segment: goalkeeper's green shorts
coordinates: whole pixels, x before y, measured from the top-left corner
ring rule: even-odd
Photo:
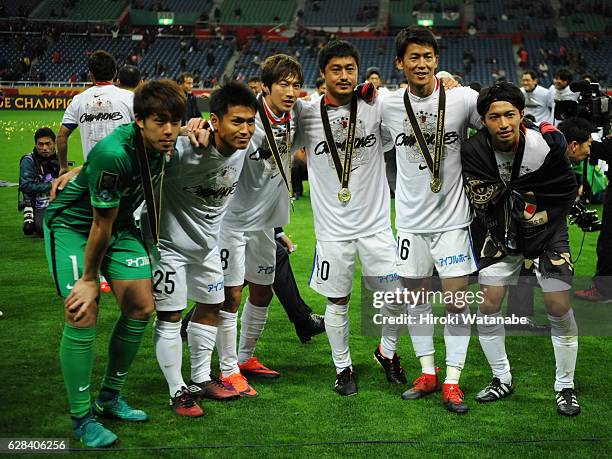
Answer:
[[[50,271],[59,295],[65,297],[69,295],[74,284],[81,276],[83,272],[84,256],[88,235],[63,227],[51,229],[44,224],[45,248]],[[138,231],[134,229],[127,229],[114,232],[101,264],[101,272],[109,281],[116,280],[131,280],[152,278],[150,261],[147,251]]]

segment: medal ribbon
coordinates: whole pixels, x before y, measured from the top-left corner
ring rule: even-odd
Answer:
[[[161,213],[161,206],[163,183],[165,168],[165,154],[162,155],[162,163],[161,180],[159,194],[159,210],[158,208],[154,193],[154,186],[147,152],[141,132],[137,133],[136,149],[135,148],[140,168],[142,182],[143,186],[145,203],[147,207],[147,214],[152,237],[156,247],[159,245],[159,236]]]
[[[353,94],[350,105],[350,111],[348,131],[345,150],[344,164],[341,165],[340,159],[337,147],[332,134],[330,123],[324,97],[322,97],[320,107],[326,142],[334,163],[342,189],[348,189],[351,171],[355,137],[357,112],[357,96]]]
[[[437,111],[437,120],[433,159],[432,157],[419,124],[418,123],[410,101],[408,88],[404,94],[404,103],[408,117],[419,147],[421,154],[425,161],[429,170],[432,175],[432,182],[440,179],[440,173],[442,157],[442,150],[444,135],[445,105],[445,93],[443,85],[439,84],[439,97]]]
[[[290,135],[290,116],[285,120],[286,136],[286,150],[288,158],[288,172],[285,173],[279,149],[274,136],[269,119],[267,115],[262,96],[260,96],[258,102],[258,110],[267,140],[280,173],[284,181],[290,197],[291,199],[293,195],[291,180],[291,158]]]

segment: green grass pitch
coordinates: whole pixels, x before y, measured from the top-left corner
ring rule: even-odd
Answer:
[[[570,456],[589,457],[608,456],[612,443],[612,429],[609,419],[612,403],[608,398],[612,341],[609,337],[581,337],[576,377],[576,386],[583,411],[579,417],[570,419],[557,416],[553,397],[554,361],[550,337],[508,337],[507,346],[517,388],[513,397],[495,404],[479,405],[472,398],[488,381],[491,375],[475,335],[472,339],[461,383],[472,411],[464,417],[453,415],[442,407],[440,394],[414,402],[402,401],[399,394],[406,388],[389,386],[372,355],[379,339],[360,335],[359,281],[351,302],[351,347],[360,394],[346,400],[333,392],[334,372],[327,338],[323,335],[302,346],[276,298],[270,308],[270,318],[255,354],[265,363],[283,374],[277,383],[252,382],[260,394],[259,398],[225,403],[204,402],[205,417],[195,420],[178,418],[168,407],[167,387],[152,350],[151,332],[147,334],[124,391],[134,406],[147,410],[152,421],[142,425],[106,422],[120,436],[122,451],[92,454],[105,457],[246,457],[269,455],[273,457],[325,457],[444,456],[455,457]],[[41,240],[24,237],[21,231],[22,216],[16,209],[16,188],[0,188],[0,222],[2,261],[0,272],[0,310],[5,314],[0,320],[0,438],[26,437],[71,438],[71,447],[80,447],[71,435],[64,388],[58,362],[58,346],[63,324],[62,305],[53,288]],[[0,112],[0,180],[18,182],[18,158],[32,149],[34,129],[48,124],[57,130],[62,112],[4,112]],[[312,214],[308,197],[296,201],[291,225],[285,230],[299,247],[290,259],[304,298],[318,314],[324,311],[325,300],[308,288],[314,245]],[[107,341],[118,310],[111,294],[102,295],[93,381],[96,386],[103,374]],[[576,271],[581,277],[591,275],[594,266],[596,234],[588,234]],[[419,368],[407,336],[401,339],[400,354],[409,379],[418,377]],[[81,159],[78,132],[70,138],[71,159]],[[436,363],[443,368],[444,356],[443,339],[436,338]],[[583,234],[571,227],[572,250],[576,254]],[[576,311],[598,306],[574,301]],[[184,374],[188,377],[188,358],[185,352]],[[537,307],[542,321],[544,316],[540,300]],[[583,277],[578,286],[583,288],[588,281]]]

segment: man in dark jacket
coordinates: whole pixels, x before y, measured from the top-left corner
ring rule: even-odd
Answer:
[[[194,76],[190,73],[183,73],[178,77],[177,82],[184,92],[187,98],[187,110],[184,117],[182,121],[182,126],[186,125],[188,121],[192,118],[201,118],[202,115],[197,105],[197,98],[192,93],[194,82]]]
[[[539,128],[523,119],[524,97],[516,86],[503,82],[482,90],[478,98],[477,109],[486,128],[464,143],[461,148],[463,176],[467,194],[479,222],[487,231],[480,261],[479,282],[481,286],[477,325],[481,345],[493,372],[493,378],[489,385],[477,394],[476,399],[481,402],[493,402],[510,395],[514,388],[504,342],[506,321],[501,315],[500,309],[507,285],[515,284],[525,259],[533,260],[536,276],[542,291],[551,326],[552,341],[556,363],[555,389],[558,414],[572,416],[579,414],[580,410],[574,389],[574,373],[578,348],[577,327],[569,301],[573,269],[570,253],[566,217],[575,199],[577,187],[567,154],[567,144],[562,134],[548,123],[542,123]]]
[[[35,145],[32,152],[25,155],[21,158],[20,165],[19,192],[24,196],[19,201],[19,209],[24,211],[23,233],[27,235],[37,234],[43,236],[43,220],[44,212],[49,203],[49,195],[53,181],[59,174],[59,161],[56,154],[55,143],[56,135],[48,126],[37,130],[34,135]]]

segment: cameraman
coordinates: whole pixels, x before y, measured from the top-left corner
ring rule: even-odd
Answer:
[[[612,286],[610,281],[612,274],[612,190],[610,185],[612,177],[610,167],[607,172],[608,178],[608,186],[605,192],[602,217],[602,225],[599,237],[597,243],[597,262],[595,275],[592,281],[592,288],[585,290],[579,290],[575,292],[575,296],[580,299],[596,302],[608,303],[612,302]],[[601,142],[593,142],[591,145],[592,153],[591,162],[601,159],[609,163],[612,158],[612,139],[609,135]]]
[[[52,182],[59,174],[59,161],[56,153],[55,144],[56,136],[50,128],[46,127],[37,130],[34,135],[35,145],[32,152],[23,156],[20,161],[19,192],[23,194],[23,199],[19,201],[18,208],[24,212],[23,232],[27,235],[37,234],[42,237],[43,233],[42,229],[44,212],[49,203],[49,198]]]

